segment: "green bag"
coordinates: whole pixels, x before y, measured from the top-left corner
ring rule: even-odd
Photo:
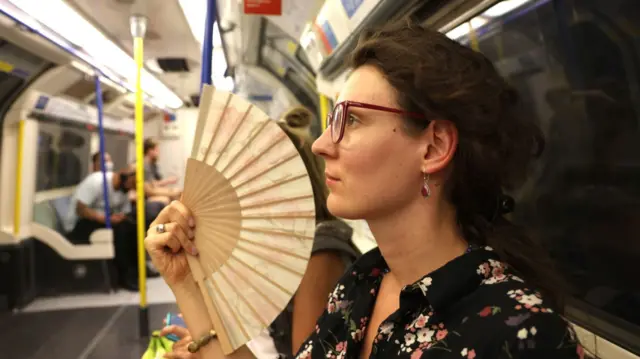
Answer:
[[[141,359],[162,359],[166,353],[171,352],[174,343],[170,340],[164,337],[160,337],[160,331],[154,331],[152,334],[149,345],[147,349],[143,355]]]

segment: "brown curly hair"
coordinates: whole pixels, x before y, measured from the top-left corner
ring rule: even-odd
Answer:
[[[518,93],[498,74],[491,62],[483,55],[450,39],[443,34],[422,27],[405,19],[364,33],[352,55],[350,66],[355,68],[365,65],[372,65],[379,69],[397,92],[397,102],[407,111],[425,114],[428,120],[411,117],[405,118],[405,131],[410,135],[417,135],[426,129],[431,119],[443,119],[451,121],[459,132],[459,142],[453,161],[453,168],[444,188],[451,203],[456,207],[458,222],[466,239],[472,243],[491,246],[510,266],[543,292],[560,307],[564,283],[553,269],[552,262],[545,250],[519,227],[504,217],[501,203],[505,197],[502,191],[515,190],[526,177],[533,159],[539,155],[544,147],[544,137],[535,123],[520,114]]]

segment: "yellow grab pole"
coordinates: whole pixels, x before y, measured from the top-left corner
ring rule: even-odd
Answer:
[[[327,127],[328,106],[328,101],[326,96],[321,93],[319,94],[320,106],[320,114],[322,127],[322,131],[324,131]]]
[[[131,22],[131,30],[134,42],[134,58],[136,65],[135,121],[136,164],[137,236],[139,287],[140,300],[139,307],[139,332],[141,337],[149,337],[149,328],[147,308],[146,287],[146,259],[144,245],[145,231],[146,233],[145,222],[144,179],[143,143],[144,139],[143,133],[144,113],[144,102],[141,81],[141,77],[143,65],[143,40],[146,30],[146,18],[141,16],[132,16],[130,20]]]
[[[479,52],[479,41],[477,36],[477,32],[472,24],[472,20],[468,21],[469,32],[470,40],[470,46],[474,51]]]
[[[15,197],[14,200],[14,222],[13,231],[15,236],[18,236],[20,234],[21,212],[21,193],[22,175],[23,159],[23,155],[25,124],[25,120],[20,120],[18,126],[17,160],[16,167]]]

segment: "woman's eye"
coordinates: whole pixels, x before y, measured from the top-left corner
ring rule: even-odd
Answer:
[[[349,114],[348,117],[347,123],[348,125],[352,125],[360,121],[353,115]]]

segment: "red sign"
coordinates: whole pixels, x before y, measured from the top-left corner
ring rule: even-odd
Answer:
[[[282,15],[282,0],[244,0],[244,13],[247,14],[270,15]]]

